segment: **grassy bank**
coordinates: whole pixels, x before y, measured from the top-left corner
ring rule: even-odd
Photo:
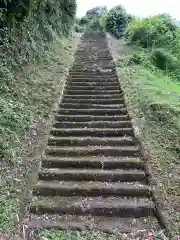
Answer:
[[[30,171],[33,161],[37,161],[40,157],[44,143],[44,139],[47,129],[47,121],[51,114],[51,111],[54,103],[57,103],[67,74],[70,66],[73,62],[73,55],[80,37],[76,36],[72,36],[68,38],[60,38],[53,42],[50,48],[44,52],[44,56],[39,60],[34,63],[29,64],[21,68],[21,70],[14,73],[12,78],[8,87],[8,93],[1,95],[1,109],[4,109],[1,113],[1,149],[3,145],[4,156],[1,162],[2,166],[1,177],[1,182],[0,189],[2,193],[0,199],[1,203],[0,210],[0,232],[5,232],[12,233],[19,220],[19,211],[21,207],[21,195],[24,195],[24,188],[26,184],[28,172]]]
[[[111,37],[108,37],[112,44],[113,54],[116,60],[119,78],[124,91],[128,107],[133,119],[135,130],[141,141],[145,150],[154,181],[155,187],[155,192],[159,202],[162,204],[162,209],[169,222],[172,235],[177,235],[180,231],[180,218],[179,207],[180,203],[179,176],[179,171],[180,167],[179,162],[179,151],[180,113],[180,84],[162,71],[151,65],[141,64],[138,65],[128,60],[136,53],[136,48],[128,46],[123,41],[119,41]]]
[[[25,187],[27,183],[27,176],[34,162],[38,162],[43,149],[43,141],[47,126],[47,120],[50,115],[53,103],[57,102],[63,86],[64,80],[69,68],[73,61],[72,56],[76,48],[77,38],[71,35],[74,22],[76,9],[76,1],[72,0],[65,1],[53,0],[40,1],[28,0],[24,2],[12,0],[8,0],[1,3],[0,16],[0,116],[0,148],[1,170],[0,175],[1,179],[0,184],[0,189],[1,193],[0,200],[0,232],[13,234],[21,220],[23,209],[22,199],[21,195],[25,195]],[[29,196],[26,197],[28,202]],[[13,235],[12,239],[16,239]]]

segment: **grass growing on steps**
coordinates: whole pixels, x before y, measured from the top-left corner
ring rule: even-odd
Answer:
[[[14,76],[7,86],[8,90],[0,95],[0,109],[2,110],[0,114],[0,124],[1,130],[0,149],[1,153],[4,157],[1,160],[1,180],[0,189],[1,193],[0,200],[0,232],[13,233],[14,230],[17,230],[17,226],[19,219],[19,212],[21,205],[21,195],[24,195],[25,187],[27,180],[27,175],[31,168],[32,162],[34,160],[42,154],[42,145],[45,143],[40,143],[46,134],[45,130],[48,123],[48,119],[51,114],[51,111],[54,103],[58,103],[59,97],[70,66],[73,62],[73,54],[76,48],[77,43],[79,40],[79,36],[72,37],[56,40],[50,49],[44,52],[44,57],[36,63],[23,67],[21,72],[14,73]]]
[[[160,203],[163,203],[164,213],[168,220],[173,236],[177,236],[180,231],[180,214],[179,210],[180,202],[180,190],[179,185],[180,179],[179,175],[180,167],[179,161],[180,145],[179,137],[180,129],[180,84],[169,76],[154,67],[141,64],[137,65],[127,64],[128,60],[123,65],[121,60],[119,63],[118,59],[123,57],[124,53],[126,59],[128,59],[127,53],[125,53],[117,40],[113,39],[112,44],[113,53],[116,58],[118,67],[118,73],[121,84],[124,91],[127,104],[133,119],[135,130],[141,141],[145,149],[154,180],[157,184],[155,192]],[[132,52],[134,53],[135,49],[125,46],[128,50],[128,54],[132,56]]]
[[[40,236],[43,237],[48,240],[94,240],[94,239],[98,240],[111,239],[111,235],[105,234],[98,232],[83,232],[63,231],[45,231],[41,233]],[[119,238],[113,238],[115,240]]]
[[[153,230],[151,231],[135,231],[128,234],[122,234],[118,232],[111,233],[113,234],[108,233],[85,231],[80,232],[72,231],[57,231],[53,230],[51,231],[42,231],[37,239],[38,240],[132,240],[147,239],[151,238],[159,240],[161,240],[166,239],[163,237],[165,237],[162,231],[161,232],[156,234]]]

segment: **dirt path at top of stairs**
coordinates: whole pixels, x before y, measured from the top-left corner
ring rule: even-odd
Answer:
[[[52,129],[49,134],[49,138],[47,147],[42,158],[42,164],[39,174],[37,183],[33,188],[33,200],[30,207],[31,216],[29,223],[29,229],[91,230],[97,230],[107,232],[112,232],[116,231],[124,233],[134,232],[132,231],[150,230],[159,231],[163,226],[158,216],[156,206],[152,199],[152,190],[145,172],[143,159],[142,159],[139,145],[135,137],[132,125],[128,114],[121,87],[118,81],[115,68],[112,57],[109,50],[107,39],[103,33],[86,33],[83,37],[76,53],[76,58],[73,67],[70,71],[59,108],[56,113]]]

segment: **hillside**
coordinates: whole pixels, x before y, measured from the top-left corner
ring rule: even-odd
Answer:
[[[76,9],[76,5],[75,1],[38,1],[28,0],[24,2],[20,1],[4,1],[3,6],[0,10],[0,90],[1,94],[0,99],[0,147],[1,169],[1,181],[0,186],[1,194],[0,199],[1,203],[0,210],[0,233],[6,233],[13,234],[14,231],[18,231],[17,227],[21,222],[21,218],[24,213],[23,199],[26,198],[26,185],[32,168],[36,163],[41,153],[39,149],[43,149],[44,140],[42,140],[46,133],[48,128],[48,120],[51,115],[53,105],[57,102],[61,93],[68,70],[73,61],[73,55],[80,37],[76,34],[72,33]]]

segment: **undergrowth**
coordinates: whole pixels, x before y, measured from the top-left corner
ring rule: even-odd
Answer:
[[[142,51],[143,59],[135,57],[137,52],[136,56],[140,56],[139,47],[137,51],[136,48],[127,47],[131,49],[131,53],[125,53],[124,58],[128,61],[122,61],[124,55],[121,55],[121,59],[118,65],[118,71],[121,76],[121,83],[124,90],[128,107],[134,122],[135,130],[141,141],[145,150],[152,170],[152,174],[157,186],[155,191],[159,202],[163,203],[162,210],[164,209],[165,215],[169,221],[169,225],[173,235],[179,234],[180,230],[180,214],[178,207],[180,204],[180,200],[179,181],[180,183],[179,172],[180,167],[179,163],[180,143],[179,138],[180,134],[180,83],[174,78],[168,75],[154,66],[151,62],[144,60],[149,58],[148,54]]]
[[[34,159],[32,154],[28,163],[25,156],[31,152],[31,146],[37,134],[36,129],[39,123],[43,123],[50,116],[52,107],[55,102],[57,102],[69,68],[73,61],[72,57],[76,46],[76,38],[69,37],[70,39],[64,38],[58,40],[52,44],[51,49],[45,52],[43,57],[38,62],[24,66],[20,72],[14,73],[14,77],[9,88],[11,92],[8,94],[1,95],[1,101],[3,98],[3,106],[4,111],[1,118],[1,124],[4,128],[3,136],[1,134],[1,140],[7,148],[4,149],[5,156],[4,161],[1,162],[2,166],[1,181],[0,190],[2,194],[0,198],[1,205],[0,208],[0,232],[12,232],[17,225],[19,218],[19,213],[21,202],[20,196],[25,193],[23,193],[26,182],[27,173],[32,163],[30,161]],[[38,144],[34,147],[38,149]],[[9,127],[11,131],[7,131]]]
[[[6,232],[11,233],[16,230],[19,222],[19,212],[21,204],[20,197],[24,192],[24,187],[27,180],[26,178],[32,159],[26,162],[26,154],[28,154],[33,144],[34,139],[38,138],[36,129],[38,124],[43,124],[50,114],[53,103],[58,101],[57,97],[61,92],[63,85],[65,76],[73,60],[69,58],[74,52],[72,33],[76,9],[76,0],[70,0],[66,1],[52,0],[39,1],[31,0],[22,1],[20,0],[3,0],[1,6],[4,6],[0,10],[0,138],[1,180],[0,189],[1,193],[0,202],[0,232]]]
[[[158,240],[163,240],[163,233],[161,232],[157,234],[152,231],[133,232],[129,234],[113,233],[110,234],[101,232],[81,231],[83,232],[69,231],[44,231],[40,233],[40,240],[132,240],[147,239],[152,238]]]

